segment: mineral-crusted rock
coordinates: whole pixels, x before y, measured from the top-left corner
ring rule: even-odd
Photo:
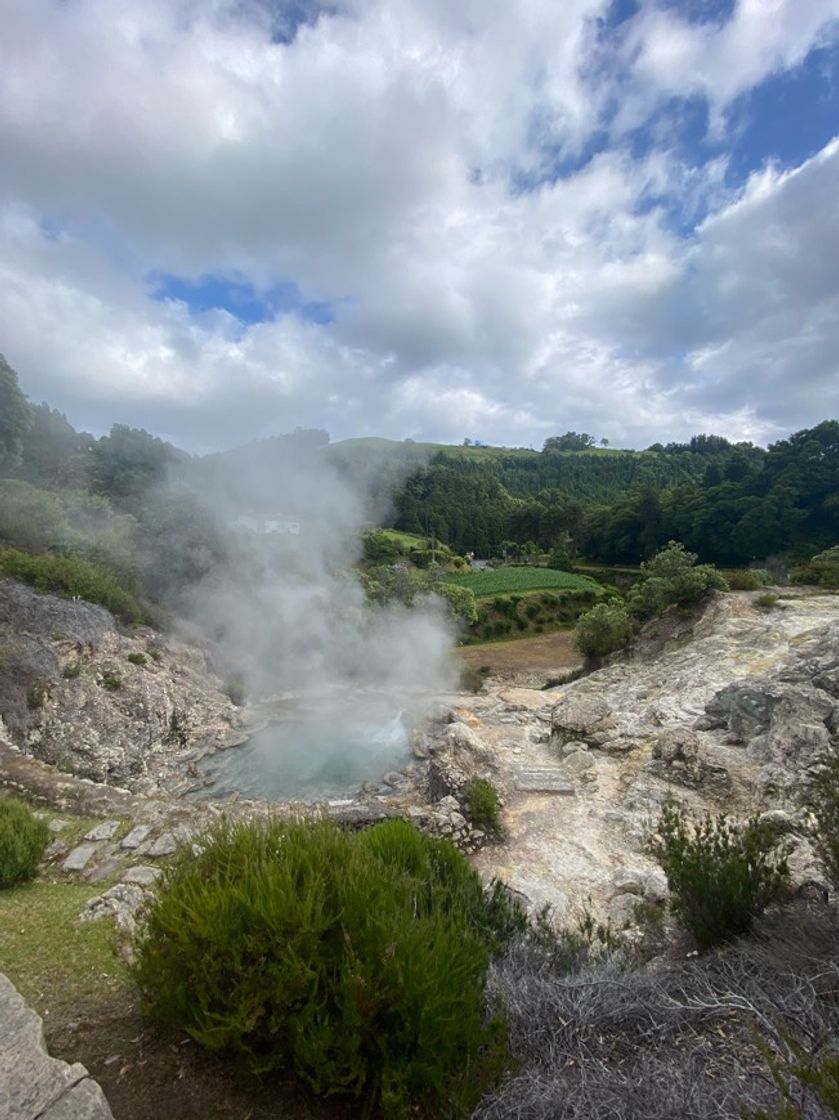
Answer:
[[[551,722],[552,730],[560,744],[576,739],[589,743],[596,743],[596,735],[613,728],[612,710],[607,702],[599,696],[575,690],[566,694],[553,708],[551,714]]]
[[[160,868],[144,865],[136,865],[127,869],[121,878],[121,882],[128,884],[135,884],[144,887],[152,887],[161,874]]]
[[[637,924],[637,910],[639,899],[635,893],[624,893],[615,895],[609,902],[607,910],[610,923],[616,930],[620,931]]]
[[[113,886],[102,894],[89,900],[80,914],[80,921],[94,921],[106,918],[113,919],[118,929],[122,930],[129,934],[133,934],[137,928],[139,912],[149,896],[143,884],[122,882]]]
[[[645,869],[621,867],[617,869],[611,879],[611,884],[615,894],[632,894],[640,896],[644,894],[649,874]]]
[[[698,761],[701,743],[698,735],[692,729],[685,727],[673,727],[662,730],[654,737],[652,748],[652,757],[660,760],[667,764],[681,762],[690,767],[695,767]]]
[[[103,841],[112,839],[119,827],[119,821],[113,820],[104,821],[97,825],[85,834],[85,840],[92,841]]]
[[[228,742],[241,717],[223,691],[221,680],[214,676],[202,651],[171,638],[166,640],[166,656],[162,663],[151,661],[140,667],[128,661],[128,654],[142,652],[157,635],[146,628],[125,635],[105,609],[88,603],[39,594],[11,580],[0,580],[0,614],[6,626],[0,637],[0,709],[15,742],[29,754],[90,779],[138,789],[150,782],[148,775],[193,744]],[[65,677],[63,670],[70,663],[79,671]]]
[[[577,750],[565,756],[562,761],[562,765],[564,770],[571,775],[578,778],[590,771],[594,766],[594,759],[588,750]]]

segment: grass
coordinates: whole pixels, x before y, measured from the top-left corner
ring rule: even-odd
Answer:
[[[77,918],[89,899],[103,893],[103,885],[39,882],[0,892],[0,969],[39,1013],[63,1017],[81,1005],[114,994],[128,983],[128,972],[113,950],[114,927],[110,921],[80,922]]]
[[[516,566],[501,568],[490,571],[449,574],[445,577],[447,581],[471,590],[478,599],[511,593],[547,589],[588,590],[598,592],[602,590],[599,584],[588,577],[551,569],[535,567]]]
[[[389,528],[387,529],[377,529],[376,531],[386,536],[396,543],[408,553],[417,550],[425,550],[429,548],[430,536],[423,536]],[[452,551],[447,545],[435,538],[435,550],[442,555],[451,555]]]

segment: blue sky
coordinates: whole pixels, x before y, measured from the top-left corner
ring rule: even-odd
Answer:
[[[515,6],[492,0],[338,0],[326,7],[312,0],[143,0],[117,8],[106,0],[31,0],[0,11],[6,58],[0,83],[0,345],[32,397],[51,401],[82,427],[101,431],[115,421],[143,424],[193,450],[209,450],[303,426],[327,428],[335,439],[358,434],[540,446],[546,436],[574,428],[632,447],[708,431],[764,443],[839,411],[839,0],[521,0]]]

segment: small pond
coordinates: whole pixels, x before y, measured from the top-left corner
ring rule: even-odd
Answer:
[[[196,796],[207,798],[223,798],[237,792],[247,798],[282,801],[315,801],[352,797],[363,781],[378,781],[386,772],[403,767],[412,760],[408,730],[400,713],[344,712],[297,713],[265,727],[243,745],[226,749],[201,760],[197,765],[202,777],[211,781]]]

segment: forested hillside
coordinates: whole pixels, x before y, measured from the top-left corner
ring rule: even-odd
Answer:
[[[645,452],[535,452],[509,456],[502,453],[473,462],[458,453],[438,453],[428,465],[415,471],[396,495],[394,525],[404,531],[434,533],[457,551],[472,550],[485,557],[502,553],[505,542],[534,542],[545,550],[560,545],[597,562],[635,564],[649,557],[668,539],[680,539],[704,560],[734,566],[773,556],[807,557],[839,541],[839,422],[827,421],[762,450],[749,444],[732,445],[720,437],[698,436],[686,444],[657,445]]]
[[[455,552],[490,557],[530,545],[543,549],[565,548],[573,557],[609,564],[638,564],[670,539],[680,540],[703,560],[734,567],[778,556],[792,562],[806,559],[839,542],[839,422],[831,419],[762,450],[748,443],[732,444],[718,436],[698,435],[686,443],[656,444],[642,452],[593,447],[575,433],[547,440],[543,450],[434,445],[367,438],[330,444],[326,431],[300,431],[197,460],[145,431],[117,424],[101,439],[76,430],[48,404],[32,405],[19,387],[15,372],[0,358],[0,546],[76,557],[99,567],[133,594],[175,606],[183,590],[225,561],[225,535],[195,496],[196,489],[213,495],[214,508],[232,512],[268,502],[274,513],[288,499],[281,486],[286,463],[324,456],[366,496],[368,520],[443,541]]]

